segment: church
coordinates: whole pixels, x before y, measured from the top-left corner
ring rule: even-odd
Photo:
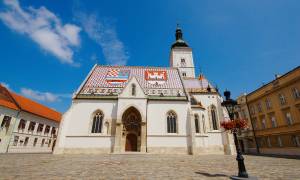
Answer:
[[[177,27],[175,35],[176,39],[170,49],[170,67],[112,66],[95,65],[75,93],[74,93],[71,106],[63,116],[60,126],[57,144],[54,151],[55,154],[72,153],[122,153],[133,152],[163,154],[234,154],[234,146],[231,135],[221,129],[220,122],[228,116],[226,110],[221,106],[222,98],[217,89],[207,80],[203,74],[196,76],[192,49],[184,40],[181,28]]]

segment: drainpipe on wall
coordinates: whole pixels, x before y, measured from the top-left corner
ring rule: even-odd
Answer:
[[[256,146],[257,153],[260,154],[260,152],[257,140],[254,127],[253,124],[251,115],[249,110],[247,96],[246,94],[246,101],[247,111],[249,112],[249,116],[251,123],[253,134]]]

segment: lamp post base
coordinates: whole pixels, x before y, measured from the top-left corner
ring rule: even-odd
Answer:
[[[234,176],[230,176],[230,179],[235,180],[258,180],[258,178],[256,177],[250,176],[246,178],[244,177]]]

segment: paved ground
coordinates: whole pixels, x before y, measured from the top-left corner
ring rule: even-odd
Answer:
[[[234,156],[214,155],[193,156],[185,155],[151,155],[147,154],[143,155],[139,154],[113,155],[62,155],[40,154],[2,154],[0,157],[0,179],[128,179],[132,180],[139,179],[213,179],[230,179],[228,177],[237,173],[237,165]],[[245,161],[248,173],[261,179],[288,179],[293,180],[300,179],[300,160],[270,157],[252,156],[245,156]]]

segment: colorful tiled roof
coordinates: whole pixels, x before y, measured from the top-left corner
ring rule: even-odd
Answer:
[[[79,94],[83,95],[87,95],[91,94],[96,95],[118,95],[126,85],[132,77],[136,78],[139,84],[143,89],[145,94],[151,96],[151,95],[155,96],[163,93],[164,96],[186,96],[184,92],[183,85],[178,71],[176,68],[160,67],[150,67],[128,66],[103,66],[97,65],[93,70],[81,89],[80,88]]]
[[[190,92],[208,92],[209,87],[213,93],[214,91],[215,93],[215,89],[204,76],[204,75],[200,74],[198,78],[194,79],[184,79],[183,82],[186,89]]]
[[[4,87],[0,85],[0,106],[3,106],[12,109],[16,110],[20,110],[28,112],[45,118],[58,122],[60,122],[61,118],[61,113],[55,111],[45,106],[31,100],[15,93],[8,90]]]

